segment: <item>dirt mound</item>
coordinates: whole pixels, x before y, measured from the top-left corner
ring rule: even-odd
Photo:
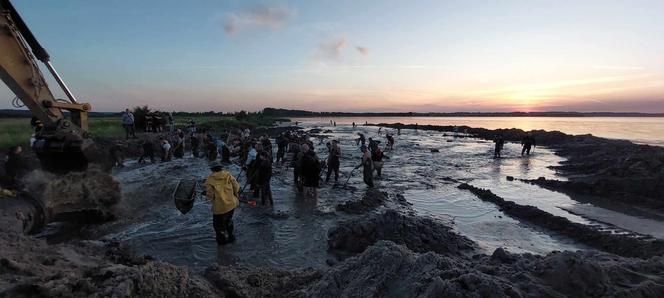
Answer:
[[[85,172],[73,172],[63,175],[57,175],[39,170],[32,171],[24,180],[25,190],[29,195],[43,203],[49,221],[73,219],[93,221],[113,218],[115,213],[115,207],[121,198],[120,185],[113,177],[97,168],[92,167]]]
[[[359,200],[355,200],[347,201],[336,206],[336,210],[348,213],[355,214],[362,214],[367,212],[373,210],[382,205],[386,202],[388,196],[386,192],[381,192],[377,190],[370,190]]]
[[[403,215],[393,210],[388,210],[384,213],[360,218],[342,223],[328,233],[328,247],[335,250],[353,253],[359,253],[380,240],[388,240],[405,245],[412,250],[418,252],[424,252],[431,251],[447,255],[459,255],[465,252],[472,252],[477,248],[476,244],[467,238],[456,233],[449,227],[430,218]]]
[[[446,257],[431,252],[423,254],[414,253],[405,247],[388,241],[380,241],[360,255],[348,259],[323,274],[322,278],[304,291],[310,297],[343,297],[361,293],[365,297],[559,297],[567,296],[580,297],[618,296],[629,297],[660,297],[664,292],[664,259],[658,257],[648,260],[628,259],[596,252],[556,252],[544,257],[529,255],[513,255],[503,252],[511,261],[505,262],[499,257],[479,256],[473,259]]]
[[[578,241],[586,245],[622,256],[631,257],[648,258],[653,256],[664,255],[664,241],[653,239],[649,237],[639,237],[603,232],[590,226],[572,222],[563,217],[556,216],[532,206],[526,206],[517,204],[511,201],[507,201],[488,190],[475,187],[466,183],[462,183],[458,188],[468,190],[484,201],[488,201],[493,203],[500,207],[500,210],[507,214],[555,232]]]
[[[204,279],[191,275],[186,268],[135,257],[125,247],[112,243],[96,241],[81,241],[69,244],[47,245],[45,241],[13,233],[0,233],[0,251],[4,252],[0,259],[0,296],[15,297],[30,297],[34,296],[53,297],[91,296],[100,297],[180,297],[184,296],[199,297],[208,297],[214,295],[215,291]]]
[[[206,279],[227,297],[283,297],[296,296],[298,291],[300,291],[313,282],[321,278],[321,272],[312,269],[292,270],[283,270],[272,268],[253,268],[234,266],[221,267],[216,265],[206,269],[204,275]]]

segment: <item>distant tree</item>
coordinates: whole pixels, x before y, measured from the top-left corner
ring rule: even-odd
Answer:
[[[244,120],[248,118],[247,112],[243,110],[235,114],[235,118],[238,120]]]

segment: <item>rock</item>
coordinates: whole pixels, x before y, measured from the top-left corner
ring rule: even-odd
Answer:
[[[495,260],[505,263],[510,263],[514,261],[515,259],[513,256],[502,248],[497,248],[494,252],[491,257],[494,261]]]
[[[433,153],[438,153],[441,151],[438,149],[431,149],[429,150]]]
[[[512,176],[508,176],[506,177],[507,181],[513,181],[516,179]]]

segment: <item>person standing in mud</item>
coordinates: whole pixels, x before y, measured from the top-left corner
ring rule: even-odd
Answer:
[[[352,128],[354,129],[356,126],[355,122],[352,122]]]
[[[185,149],[184,146],[184,134],[179,128],[175,136],[173,150],[173,156],[177,158],[183,158]]]
[[[174,117],[173,119],[172,113],[168,113],[167,119],[169,127],[169,132],[171,132],[171,133],[175,131],[175,124]]]
[[[494,139],[495,145],[494,154],[494,158],[501,158],[501,152],[504,146],[504,140],[500,135],[495,141]]]
[[[268,153],[269,158],[271,162],[273,162],[272,145],[272,144],[268,136],[267,135],[263,135],[261,138],[261,144],[263,148],[264,151]]]
[[[204,139],[206,155],[209,161],[213,161],[217,159],[218,155],[218,151],[214,138],[209,134],[207,134]]]
[[[366,146],[362,146],[361,148],[362,154],[363,152],[362,159],[362,163],[356,167],[354,168],[356,169],[362,167],[363,167],[363,180],[367,185],[370,189],[374,187],[373,174],[374,166],[369,151]]]
[[[161,137],[160,137],[161,157],[161,162],[171,161],[171,146],[169,142],[165,138]]]
[[[238,199],[240,186],[236,179],[227,171],[223,170],[222,164],[218,162],[214,162],[209,166],[212,172],[205,182],[206,198],[212,202],[213,224],[217,244],[222,245],[235,242],[233,219],[234,209],[240,204]]]
[[[138,161],[139,164],[143,163],[146,158],[149,158],[151,163],[155,163],[154,151],[153,146],[151,141],[146,139],[142,144],[142,148],[143,152]]]
[[[133,113],[131,113],[129,109],[126,109],[124,113],[122,115],[122,125],[125,131],[126,135],[126,139],[129,139],[130,136],[134,138],[136,138],[134,124],[135,126],[135,121]]]
[[[371,157],[373,164],[373,166],[379,178],[382,176],[382,170],[384,162],[383,159],[389,159],[389,157],[384,155],[383,151],[379,148],[381,147],[376,147],[375,150],[371,151]]]
[[[308,199],[317,199],[318,195],[318,190],[320,177],[321,167],[320,162],[313,151],[309,147],[307,144],[303,144],[302,148],[300,164],[302,176],[302,183],[303,187],[304,197]]]
[[[273,206],[273,201],[270,183],[271,183],[272,171],[272,162],[269,155],[267,151],[262,151],[259,155],[257,172],[256,181],[258,188],[260,192],[261,202],[262,205],[266,205],[266,199],[271,206]]]
[[[333,140],[330,148],[327,163],[328,170],[327,168],[326,182],[329,182],[331,174],[334,172],[335,176],[334,178],[336,183],[338,181],[339,175],[340,160],[341,154],[341,150],[338,144],[338,140]]]
[[[10,148],[7,152],[4,165],[7,178],[6,187],[12,189],[18,189],[20,185],[20,179],[28,172],[28,168],[25,161],[23,157],[23,150],[22,146],[18,145]]]
[[[377,149],[379,145],[380,141],[376,141],[371,138],[369,138],[369,149],[372,153],[377,150]]]
[[[387,147],[386,149],[393,150],[393,148],[395,141],[394,137],[389,133],[386,133],[386,138],[388,142]]]
[[[521,143],[522,145],[522,149],[521,156],[524,156],[524,153],[529,156],[532,147],[536,146],[535,142],[535,138],[533,137],[531,133],[527,133],[523,138]]]
[[[199,136],[198,134],[194,132],[191,136],[190,141],[192,156],[196,158],[199,157],[199,149],[200,141]]]
[[[276,162],[278,163],[281,161],[283,163],[285,153],[289,142],[287,137],[286,137],[282,134],[280,134],[275,140],[277,144],[278,148]]]
[[[365,138],[364,134],[358,132],[358,139],[356,139],[356,145],[359,146],[365,146],[366,141]]]

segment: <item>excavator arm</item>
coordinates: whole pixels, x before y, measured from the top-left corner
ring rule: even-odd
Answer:
[[[88,161],[96,160],[94,146],[88,132],[88,112],[92,107],[86,103],[79,103],[54,68],[50,62],[50,57],[46,51],[39,43],[13,6],[8,0],[0,0],[0,77],[13,92],[29,109],[34,116],[42,122],[43,128],[36,132],[33,148],[37,154],[44,169],[54,172],[66,172],[74,170],[82,170],[87,167]],[[36,59],[42,61],[68,97],[68,100],[56,99],[53,94],[37,64]],[[68,116],[62,111],[68,111]]]

